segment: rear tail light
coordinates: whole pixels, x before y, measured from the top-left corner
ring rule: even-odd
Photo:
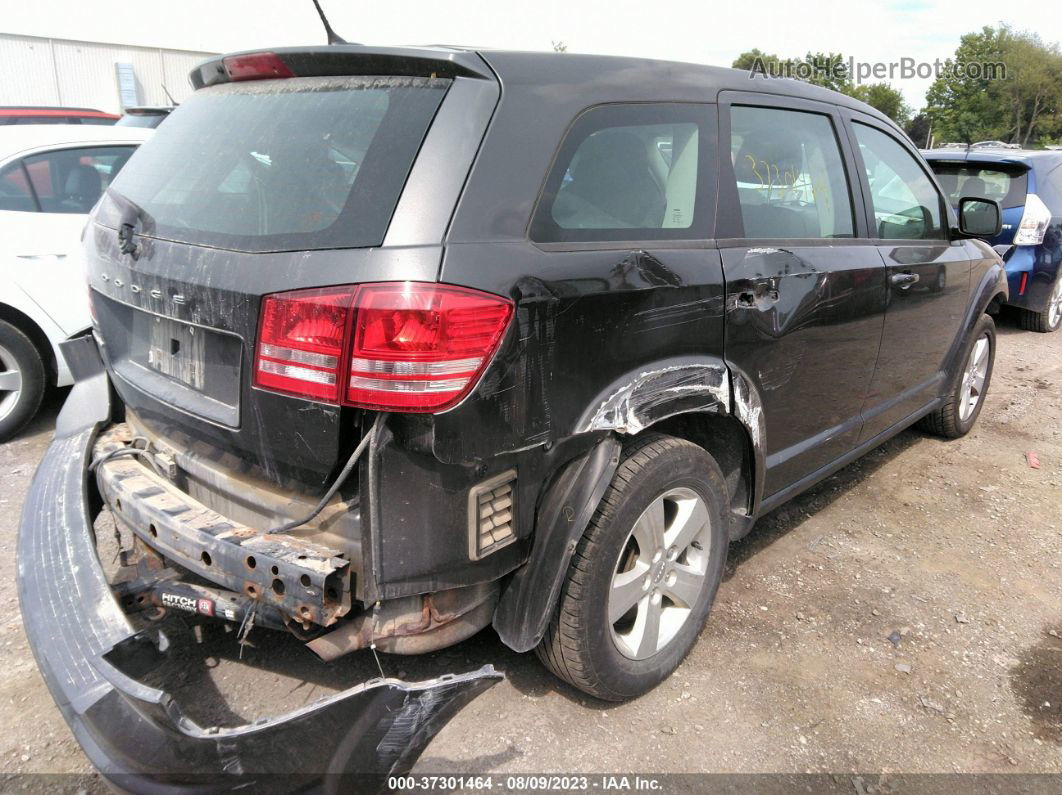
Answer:
[[[229,56],[223,59],[223,64],[230,80],[234,82],[261,79],[291,78],[295,75],[276,53],[264,52],[244,55]]]
[[[1013,241],[1013,245],[1040,245],[1043,241],[1047,229],[1050,224],[1052,216],[1051,212],[1037,195],[1031,193],[1027,195],[1023,214]]]
[[[1020,278],[1019,291],[1019,295],[1024,295],[1027,287],[1028,277],[1028,272],[1023,272]]]
[[[456,287],[400,284],[380,284],[361,287],[357,297],[347,402],[355,405],[392,410],[435,411],[455,404],[470,388],[486,366],[511,317],[512,305],[503,299]]]
[[[338,404],[342,391],[342,373],[348,337],[350,308],[354,295],[349,287],[299,291],[268,296],[263,301],[255,366],[255,384],[263,388]]]
[[[475,386],[498,346],[512,316],[512,303],[502,298],[469,289],[435,284],[404,282],[298,291],[264,297],[255,364],[254,384],[261,388],[330,403],[401,412],[437,412],[453,407]]]

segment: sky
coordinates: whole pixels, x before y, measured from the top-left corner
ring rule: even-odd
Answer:
[[[1004,21],[1019,29],[1036,29],[1050,42],[1062,37],[1062,4],[1048,0],[965,0],[959,3],[936,0],[850,0],[820,3],[773,0],[715,3],[706,0],[670,0],[666,3],[628,0],[452,0],[448,2],[371,2],[348,0],[320,0],[336,32],[347,40],[370,44],[420,44],[441,43],[528,50],[550,49],[553,42],[563,41],[571,52],[638,56],[728,66],[739,53],[754,48],[785,57],[802,55],[808,51],[840,51],[862,63],[899,62],[902,57],[929,63],[952,55],[962,34]],[[217,52],[323,43],[325,38],[311,0],[38,0],[19,3],[8,1],[0,19],[1,32]],[[922,107],[931,78],[890,81],[915,109]]]

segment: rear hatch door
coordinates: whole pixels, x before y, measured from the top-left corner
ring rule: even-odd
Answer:
[[[432,63],[351,56],[348,60],[367,69],[402,71],[398,76],[317,75],[223,83],[199,89],[169,117],[150,143],[136,154],[105,195],[86,234],[87,263],[98,333],[121,398],[157,433],[257,469],[276,480],[321,485],[358,440],[363,419],[361,411],[269,392],[251,386],[256,337],[263,295],[295,289],[396,279],[437,280],[440,245],[408,248],[396,253],[380,247],[419,150],[455,78]],[[287,63],[320,66],[320,59],[288,53]]]

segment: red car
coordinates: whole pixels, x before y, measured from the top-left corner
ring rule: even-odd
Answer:
[[[108,113],[95,109],[83,108],[32,106],[0,106],[0,126],[19,124],[84,124],[113,125],[121,116]]]

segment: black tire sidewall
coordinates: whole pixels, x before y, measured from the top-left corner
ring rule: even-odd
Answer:
[[[46,373],[44,363],[38,350],[29,338],[19,329],[4,321],[0,321],[0,345],[7,349],[16,360],[22,377],[22,386],[19,398],[13,410],[7,416],[0,420],[0,442],[5,441],[15,435],[32,419],[39,407],[44,394],[46,383]]]
[[[707,618],[722,578],[728,543],[725,497],[725,483],[716,463],[704,450],[691,444],[685,444],[651,460],[623,492],[618,509],[603,523],[598,523],[594,530],[606,553],[594,568],[588,586],[590,598],[586,601],[598,614],[587,621],[586,652],[597,679],[619,700],[641,695],[667,677],[681,662],[691,649]],[[635,522],[650,503],[667,491],[679,487],[689,488],[703,498],[712,518],[711,546],[708,567],[699,603],[678,633],[665,649],[644,660],[633,660],[624,656],[615,645],[607,613],[608,596],[618,556]]]
[[[953,379],[953,388],[950,394],[950,399],[953,403],[954,422],[958,435],[965,435],[974,426],[984,406],[994,369],[994,361],[996,350],[996,333],[994,321],[987,315],[982,315],[972,330],[963,348]],[[986,332],[988,334],[989,344],[989,358],[984,387],[978,403],[970,417],[965,421],[961,419],[959,409],[961,399],[960,390],[968,361],[975,344]]]

